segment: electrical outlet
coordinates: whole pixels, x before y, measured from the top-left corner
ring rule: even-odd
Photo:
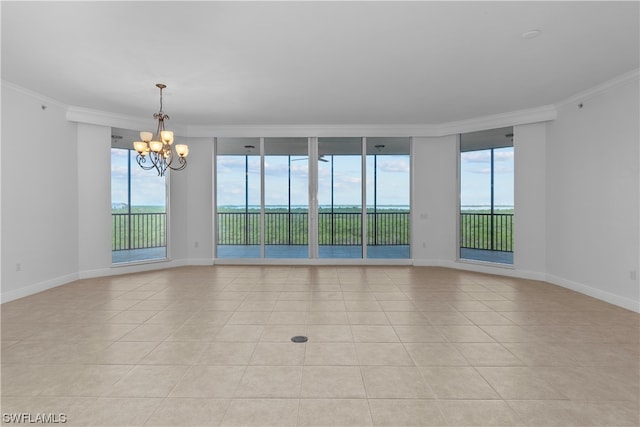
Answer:
[[[18,272],[22,271],[22,268],[21,263],[16,263],[16,271]]]
[[[199,242],[197,241],[195,242],[194,243],[194,248],[198,248],[199,246]]]

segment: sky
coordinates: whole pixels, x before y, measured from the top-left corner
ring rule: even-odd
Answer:
[[[377,160],[377,205],[409,206],[409,184],[410,159],[408,155],[378,155]],[[461,153],[461,205],[490,205],[490,155],[488,150]],[[218,156],[218,190],[217,199],[218,205],[244,206],[245,197],[245,156]],[[359,206],[361,202],[361,162],[359,156],[334,156],[334,206]],[[165,179],[157,176],[155,170],[145,171],[136,164],[135,153],[132,159],[132,206],[144,205],[165,206]],[[288,204],[288,156],[265,156],[265,202],[267,206]],[[495,204],[513,206],[513,148],[495,149]],[[127,154],[130,150],[112,149],[111,173],[112,203],[127,203]],[[291,163],[291,205],[304,206],[308,204],[308,162],[306,157],[294,156]],[[331,161],[318,163],[318,201],[321,206],[328,206],[331,202]],[[249,156],[249,204],[255,206],[260,204],[260,165],[259,156]],[[367,156],[367,205],[373,205],[373,156]]]
[[[139,166],[135,160],[136,153],[132,150],[120,149],[111,149],[111,198],[112,204],[117,203],[127,203],[128,183],[128,170],[127,157],[129,152],[132,152],[131,176],[131,202],[132,206],[165,206],[166,202],[165,190],[166,192],[165,177],[159,177],[156,169],[145,171]]]
[[[481,150],[462,153],[460,165],[461,175],[461,206],[490,205],[491,179],[490,150]],[[494,167],[495,171],[494,184],[494,195],[495,205],[514,206],[514,154],[513,147],[494,149]]]
[[[409,156],[377,156],[378,184],[377,205],[409,206],[409,175],[410,165]],[[218,171],[218,185],[217,204],[223,206],[243,206],[245,202],[245,156],[219,156],[217,161]],[[334,206],[361,206],[361,158],[357,156],[333,156],[334,168]],[[265,206],[288,205],[288,156],[265,156]],[[308,206],[308,161],[306,157],[293,155],[291,165],[291,206]],[[331,156],[325,156],[326,162],[318,161],[318,201],[321,206],[331,205]],[[260,205],[260,164],[258,156],[250,156],[248,161],[249,179],[249,205]],[[373,205],[373,156],[369,156],[367,169],[368,173],[367,186],[368,204]]]

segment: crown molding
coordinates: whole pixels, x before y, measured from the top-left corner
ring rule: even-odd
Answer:
[[[358,137],[362,136],[375,137],[409,137],[413,136],[422,137],[437,137],[484,130],[517,125],[534,123],[553,120],[557,118],[557,110],[553,105],[541,107],[439,124],[408,124],[400,125],[396,124],[380,125],[355,124],[351,125],[276,125],[224,126],[188,126],[188,137],[276,137],[299,136],[330,137]]]
[[[57,100],[46,96],[39,93],[15,84],[5,80],[1,80],[1,84],[2,90],[9,89],[13,90],[27,96],[35,99],[39,101],[47,104],[51,104],[63,109],[68,109],[70,106]]]
[[[535,123],[554,120],[557,118],[557,109],[552,105],[545,106],[486,116],[470,119],[445,123],[439,125],[439,134],[435,135],[419,135],[422,136],[444,136],[472,132],[499,128],[518,125]]]
[[[330,125],[317,125],[309,124],[307,125],[249,125],[193,126],[188,126],[188,137],[194,137],[291,137],[337,137],[386,136],[407,137],[426,132],[430,134],[437,132],[437,126],[431,125],[400,125],[396,124],[382,125],[358,124]]]
[[[355,124],[333,125],[202,125],[184,125],[172,123],[172,129],[177,136],[190,137],[286,137],[290,136],[301,137],[348,137],[352,136],[387,137],[393,136],[398,137],[437,137],[517,125],[549,121],[557,118],[557,105],[548,105],[541,107],[437,124]],[[149,129],[151,122],[148,118],[135,117],[92,109],[67,105],[11,83],[3,81],[2,85],[49,103],[54,103],[65,109],[67,121],[134,130]]]
[[[581,92],[575,94],[570,97],[558,102],[554,106],[558,109],[571,104],[575,104],[597,96],[615,87],[623,85],[640,79],[640,69],[635,69],[626,73]]]
[[[544,106],[535,108],[440,124],[375,124],[313,125],[213,125],[209,126],[195,125],[183,126],[172,124],[172,129],[177,136],[190,137],[317,137],[359,137],[363,136],[376,137],[409,137],[413,136],[426,137],[437,137],[531,123],[553,120],[557,117],[557,111],[554,106]],[[148,128],[150,120],[72,106],[67,108],[67,120],[75,122],[86,123],[134,130]]]
[[[141,130],[155,128],[155,122],[147,118],[145,119],[107,112],[79,107],[71,106],[67,108],[66,117],[68,121],[80,123],[99,125],[132,130]],[[177,135],[186,136],[187,130],[182,126],[176,126],[172,124],[172,129]]]

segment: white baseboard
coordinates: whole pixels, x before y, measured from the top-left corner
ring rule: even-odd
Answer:
[[[78,279],[79,277],[78,272],[47,280],[13,290],[4,292],[4,290],[0,295],[0,303],[4,303],[32,295],[53,288],[69,283]]]
[[[187,259],[169,260],[162,260],[129,264],[115,265],[108,268],[81,271],[79,274],[79,278],[90,278],[126,274],[150,271],[187,266],[209,266],[213,265],[213,259]]]
[[[196,266],[211,266],[215,263],[213,259],[189,259],[187,265]]]
[[[519,270],[509,266],[495,266],[482,263],[441,260],[423,260],[414,260],[414,266],[429,266],[442,267],[498,275],[533,280],[537,280],[546,282],[581,293],[614,305],[636,312],[640,313],[640,302],[580,283],[549,274],[531,271]]]
[[[640,313],[640,301],[636,301],[632,299],[614,294],[603,290],[591,287],[587,285],[569,280],[549,274],[546,274],[546,280],[547,282],[578,292],[609,303],[635,312]]]
[[[524,270],[519,270],[509,265],[493,265],[481,262],[476,262],[441,260],[428,260],[422,259],[420,260],[414,260],[413,264],[414,266],[437,267],[441,267],[489,274],[533,280],[546,281],[546,274]]]
[[[158,270],[184,266],[188,265],[185,260],[157,260],[159,261],[154,261],[128,264],[116,265],[106,268],[90,270],[83,270],[78,273],[80,279],[110,276]]]
[[[86,270],[43,281],[17,289],[0,293],[0,304],[28,296],[81,279],[134,273],[186,266],[208,266],[216,264],[243,265],[409,265],[429,267],[440,267],[520,278],[543,281],[584,294],[629,310],[640,313],[640,302],[580,283],[549,274],[515,269],[509,266],[493,266],[480,263],[471,263],[443,260],[428,260],[424,259],[416,260],[343,260],[319,259],[313,260],[303,259],[236,260],[228,259],[186,259],[182,260],[165,260],[157,262],[142,263],[91,270]]]

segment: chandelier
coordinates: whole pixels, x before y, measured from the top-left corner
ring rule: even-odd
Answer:
[[[153,116],[158,122],[157,129],[155,135],[150,132],[140,132],[140,137],[141,141],[135,141],[133,145],[138,154],[136,159],[141,168],[145,170],[150,170],[154,168],[158,171],[158,176],[164,176],[166,169],[177,170],[181,170],[185,168],[187,164],[187,157],[189,150],[187,144],[179,144],[173,145],[174,139],[173,132],[164,129],[164,121],[169,119],[169,116],[163,113],[162,92],[166,85],[161,83],[155,84],[160,90],[160,111]],[[175,146],[175,151],[171,148]]]

